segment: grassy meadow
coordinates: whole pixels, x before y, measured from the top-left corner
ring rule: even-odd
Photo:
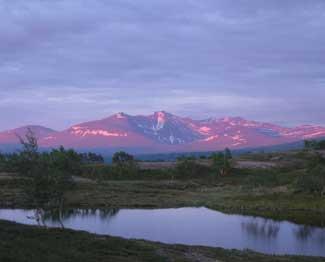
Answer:
[[[261,216],[282,220],[288,220],[298,223],[321,226],[325,226],[325,199],[323,189],[319,187],[323,180],[323,152],[314,150],[301,150],[281,153],[269,153],[247,154],[230,158],[226,173],[219,162],[212,158],[181,159],[175,162],[140,162],[132,161],[122,165],[98,163],[83,163],[77,174],[72,176],[74,186],[64,191],[64,207],[93,209],[100,208],[167,208],[204,206],[227,213],[236,213]],[[26,226],[0,221],[0,261],[28,261],[31,256],[34,261],[81,261],[117,261],[323,261],[319,258],[293,257],[277,257],[246,251],[226,250],[215,248],[209,248],[168,245],[136,240],[126,240],[119,238],[98,236],[82,232],[75,232],[70,230],[48,229]],[[25,189],[26,181],[28,184],[31,178],[4,169],[0,174],[0,208],[37,208],[37,202],[30,201],[30,197]],[[53,154],[59,159],[65,151]]]

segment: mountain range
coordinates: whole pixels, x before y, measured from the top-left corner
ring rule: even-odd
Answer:
[[[237,117],[212,118],[201,120],[195,120],[174,115],[164,111],[160,111],[148,116],[140,115],[134,116],[123,113],[118,113],[103,119],[74,125],[63,131],[57,131],[41,126],[26,126],[11,130],[0,132],[0,145],[7,145],[14,146],[19,144],[18,136],[24,136],[28,129],[32,130],[38,138],[40,146],[45,148],[52,147],[56,147],[62,145],[66,147],[78,149],[101,149],[113,152],[119,150],[142,153],[171,152],[210,151],[222,149],[226,147],[234,149],[257,147],[283,144],[308,139],[316,139],[321,137],[325,137],[325,127],[320,126],[306,125],[295,127],[285,127],[269,123],[258,122]]]

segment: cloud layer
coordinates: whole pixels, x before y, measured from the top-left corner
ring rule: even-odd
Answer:
[[[1,116],[0,129],[10,128],[29,123],[41,124],[60,129],[76,122],[103,117],[118,111],[124,111],[131,114],[144,113],[163,109],[178,114],[200,118],[211,116],[235,115],[289,125],[304,123],[325,124],[324,106],[325,90],[325,3],[321,0],[308,1],[302,0],[269,1],[249,0],[208,0],[204,1],[188,0],[153,0],[75,0],[71,1],[55,0],[0,0],[0,108]]]

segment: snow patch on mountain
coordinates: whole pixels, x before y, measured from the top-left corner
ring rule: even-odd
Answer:
[[[213,150],[222,149],[226,147],[251,147],[289,143],[305,139],[311,139],[325,137],[325,127],[308,125],[293,127],[283,127],[278,125],[248,120],[238,117],[210,118],[203,120],[195,120],[188,118],[181,117],[162,111],[147,116],[141,115],[133,116],[122,113],[118,113],[104,119],[78,124],[68,129],[59,132],[38,126],[30,126],[19,128],[13,130],[0,132],[0,144],[20,143],[16,135],[24,136],[30,127],[40,140],[40,145],[52,146],[67,145],[74,147],[91,146],[92,144],[118,147],[121,146],[126,147],[140,148],[145,147],[163,152],[170,150],[204,150]],[[84,138],[82,139],[72,139],[72,135],[76,138]]]
[[[213,135],[215,136],[210,136],[202,140],[206,141],[210,141],[215,140],[219,138],[219,135]]]
[[[313,133],[304,135],[303,137],[306,138],[310,139],[311,138],[317,137],[323,135],[325,136],[325,131],[320,131]]]
[[[212,129],[211,128],[206,126],[203,126],[199,128],[199,132],[202,134],[208,134]]]
[[[92,136],[98,136],[115,137],[126,137],[128,136],[127,133],[123,132],[116,132],[99,129],[89,129],[86,127],[75,126],[71,128],[71,134],[84,137],[87,136],[91,135]]]
[[[232,145],[235,146],[242,145],[246,143],[247,143],[247,141],[242,135],[238,134],[236,135],[231,137],[234,142]]]
[[[49,136],[42,139],[47,140],[51,140],[56,138],[53,136]]]
[[[155,127],[154,126],[154,131],[159,131],[157,130],[163,129],[166,121],[166,116],[164,112],[157,112],[157,123]]]

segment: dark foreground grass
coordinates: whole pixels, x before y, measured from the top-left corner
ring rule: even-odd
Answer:
[[[55,229],[48,229],[31,226],[27,226],[4,221],[0,221],[0,262],[7,262],[98,262],[113,261],[111,262],[128,261],[132,262],[139,261],[221,261],[262,261],[269,262],[273,261],[286,262],[296,261],[299,262],[325,261],[324,258],[292,256],[272,256],[260,254],[249,251],[226,250],[219,248],[212,248],[176,245],[166,245],[160,243],[136,240],[130,240],[114,237],[96,235],[78,231]]]

